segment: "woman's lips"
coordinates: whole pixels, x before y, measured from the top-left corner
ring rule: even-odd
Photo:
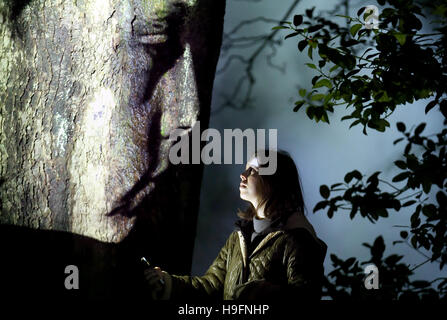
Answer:
[[[246,184],[240,183],[240,188],[245,188],[248,186]]]

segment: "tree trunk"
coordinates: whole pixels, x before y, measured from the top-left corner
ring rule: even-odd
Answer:
[[[30,259],[47,260],[37,269],[51,277],[51,284],[64,289],[64,266],[78,263],[81,282],[79,291],[70,294],[92,297],[115,294],[125,287],[129,274],[135,273],[139,257],[143,254],[169,272],[187,273],[190,269],[202,173],[201,165],[171,165],[168,159],[169,149],[173,142],[168,139],[171,131],[179,127],[192,127],[197,120],[205,130],[208,125],[213,80],[220,49],[225,0],[125,0],[7,0],[0,2],[0,198],[1,248],[8,260],[6,273],[19,277]],[[135,275],[133,286],[141,279]]]

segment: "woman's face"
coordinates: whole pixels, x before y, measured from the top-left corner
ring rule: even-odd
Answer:
[[[246,164],[246,169],[240,176],[241,180],[239,189],[240,191],[240,195],[241,199],[251,202],[254,207],[256,208],[262,196],[262,191],[261,178],[258,172],[259,170],[259,165],[256,157],[254,157]]]

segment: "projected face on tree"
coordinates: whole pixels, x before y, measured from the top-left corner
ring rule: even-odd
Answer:
[[[137,0],[11,1],[0,4],[0,52],[3,58],[0,73],[0,103],[2,123],[1,173],[6,182],[2,187],[1,196],[5,209],[0,216],[0,222],[40,228],[68,231],[110,242],[120,242],[134,226],[135,218],[141,213],[162,212],[156,208],[168,201],[163,198],[163,188],[171,188],[170,196],[176,197],[174,179],[183,179],[177,169],[170,166],[168,160],[169,148],[172,142],[168,140],[171,130],[180,127],[191,127],[201,117],[207,118],[215,68],[219,51],[221,26],[202,16],[211,12],[212,1],[186,0],[180,1],[158,0]]]

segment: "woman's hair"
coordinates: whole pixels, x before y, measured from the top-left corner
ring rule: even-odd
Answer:
[[[265,154],[268,159],[272,158],[271,152],[276,152],[277,166],[275,173],[271,175],[260,175],[261,187],[261,200],[258,205],[258,209],[264,205],[264,212],[265,216],[270,219],[275,219],[280,217],[285,219],[289,217],[291,213],[297,212],[304,215],[304,202],[300,179],[297,168],[289,153],[281,150],[259,150],[252,156],[258,158],[258,154],[262,151],[261,155]],[[250,203],[244,211],[238,209],[238,216],[243,219],[251,221],[256,214],[256,208]],[[261,165],[263,168],[265,165]]]

